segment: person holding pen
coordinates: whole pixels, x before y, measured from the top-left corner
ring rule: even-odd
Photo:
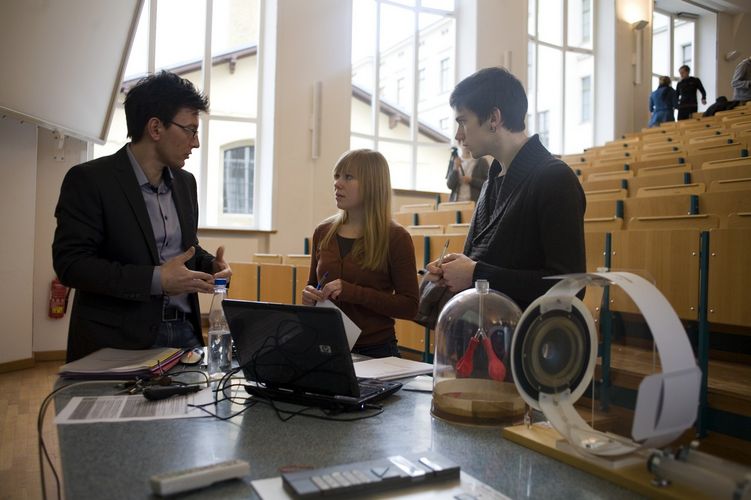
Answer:
[[[410,234],[391,218],[391,191],[389,167],[385,157],[376,151],[361,149],[347,152],[338,161],[333,171],[335,200],[339,212],[323,221],[314,231],[309,279],[302,293],[302,303],[308,306],[330,298],[362,331],[352,352],[372,357],[399,356],[393,318],[412,319],[417,312],[418,294],[414,249]]]
[[[545,278],[561,274],[586,272],[583,219],[586,203],[582,187],[572,169],[548,152],[537,135],[529,137],[524,133],[527,100],[523,85],[504,68],[486,68],[461,81],[451,94],[450,101],[458,125],[456,140],[468,148],[475,159],[489,154],[494,160],[475,209],[463,253],[450,253],[428,265],[425,279],[446,286],[454,293],[470,288],[478,278],[488,280],[491,288],[507,295],[523,309],[549,289],[556,281]]]

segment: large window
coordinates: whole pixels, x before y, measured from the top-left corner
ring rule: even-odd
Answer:
[[[202,227],[255,227],[258,206],[256,193],[255,144],[257,126],[259,11],[259,0],[146,0],[126,69],[120,102],[117,106],[106,144],[94,147],[94,157],[113,153],[127,142],[125,118],[122,103],[123,94],[143,76],[165,69],[176,73],[192,82],[199,90],[208,91],[211,112],[201,117],[199,134],[200,148],[194,151],[184,168],[194,174],[198,181]],[[152,34],[149,26],[156,27]],[[208,15],[212,22],[207,25]]]
[[[351,127],[351,148],[367,147],[379,150],[388,159],[394,188],[434,191],[445,191],[445,165],[449,158],[452,131],[453,113],[447,101],[455,83],[455,39],[454,0],[357,0],[353,5],[352,58],[352,79],[353,93]]]
[[[653,14],[652,45],[652,89],[657,88],[659,76],[668,76],[677,81],[680,77],[678,70],[684,64],[690,66],[692,74],[696,74],[697,69],[693,67],[694,55],[695,21],[685,15],[673,15],[655,10]]]
[[[593,117],[594,51],[592,31],[594,2],[590,0],[529,0],[528,31],[529,35],[528,54],[528,94],[529,108],[527,123],[529,133],[539,133],[544,144],[555,154],[575,153],[592,146],[594,135]]]

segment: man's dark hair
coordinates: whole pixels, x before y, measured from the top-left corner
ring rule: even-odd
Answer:
[[[140,141],[143,135],[146,124],[152,117],[156,117],[167,127],[171,126],[171,121],[182,107],[200,111],[207,112],[209,104],[207,97],[198,91],[190,81],[170,72],[162,71],[156,74],[145,77],[129,90],[124,101],[128,135],[134,143]]]
[[[681,70],[685,70],[686,72],[690,74],[690,67],[687,65],[683,65],[679,68],[679,72]]]
[[[528,105],[526,94],[520,81],[504,68],[496,67],[483,69],[464,79],[456,86],[450,97],[450,104],[453,109],[465,108],[469,110],[478,116],[480,123],[487,121],[490,117],[494,108],[498,108],[501,112],[503,122],[502,126],[512,132],[522,132],[525,128],[525,121]]]

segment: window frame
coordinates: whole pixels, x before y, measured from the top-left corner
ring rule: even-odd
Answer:
[[[592,90],[592,75],[588,75],[580,78],[582,99],[581,102],[580,123],[586,123],[592,121],[592,108],[591,104]],[[588,96],[588,99],[584,99],[585,90]],[[585,89],[585,80],[587,84]]]
[[[527,22],[529,27],[534,26],[534,33],[530,33],[528,28],[528,68],[533,71],[532,77],[534,84],[533,90],[535,94],[530,101],[533,108],[528,110],[528,129],[536,134],[538,117],[541,112],[538,107],[539,103],[540,85],[539,48],[544,47],[556,50],[561,52],[561,61],[562,73],[560,81],[562,85],[559,104],[561,110],[559,123],[561,151],[551,151],[555,154],[565,154],[567,132],[566,128],[567,104],[567,54],[578,54],[595,58],[597,48],[595,43],[597,24],[597,2],[588,2],[591,21],[589,31],[592,48],[577,47],[569,44],[569,4],[570,0],[562,0],[562,40],[561,45],[539,40],[539,0],[528,0],[528,17]],[[590,148],[595,142],[595,132],[597,128],[596,115],[591,113],[592,128],[588,143]],[[593,90],[596,83],[597,65],[593,64],[590,85]],[[590,90],[591,97],[590,104],[592,109],[596,109],[595,94]],[[548,122],[548,134],[550,134],[552,124]],[[533,53],[529,55],[530,45],[533,49]],[[582,110],[578,110],[580,119]],[[535,19],[529,19],[532,15]]]
[[[227,223],[231,223],[235,221],[242,221],[248,218],[249,215],[254,216],[258,206],[256,194],[257,165],[255,159],[256,139],[244,139],[223,144],[219,148],[220,155],[222,159],[222,166],[220,174],[220,185],[222,186],[221,195],[218,200],[219,220]],[[251,194],[252,199],[251,208],[251,214],[237,214],[224,212],[224,204],[225,198],[224,193],[226,166],[224,158],[226,152],[236,149],[248,147],[253,149],[253,177],[252,175],[253,188]]]
[[[263,92],[261,86],[263,81],[260,62],[261,57],[258,41],[251,57],[256,57],[258,62],[258,70],[255,77],[257,91],[255,116],[245,115],[229,115],[209,112],[200,114],[198,136],[201,146],[197,151],[199,157],[197,183],[199,210],[199,227],[215,229],[230,228],[253,230],[258,228],[263,218],[259,213],[261,209],[260,196],[259,138],[261,127],[261,103]],[[223,214],[223,185],[224,171],[223,154],[225,145],[220,145],[213,150],[208,150],[211,124],[219,121],[244,123],[253,125],[256,131],[255,136],[233,142],[251,143],[254,148],[253,215],[231,216]],[[210,69],[220,57],[211,53],[214,1],[204,0],[205,18],[203,29],[195,35],[203,37],[203,48],[198,70],[193,70],[188,72],[200,71],[199,77],[193,81],[201,81],[200,90],[205,96],[210,96],[212,78]],[[154,74],[157,70],[170,69],[170,67],[156,68],[157,21],[160,0],[146,0],[141,16],[146,16],[147,33],[146,38],[147,61],[146,74]],[[218,203],[216,221],[210,225],[207,221],[211,206],[207,179],[214,174],[221,179],[214,201]],[[258,40],[263,40],[265,30],[263,20],[264,0],[259,0],[258,7]],[[210,157],[218,152],[221,159],[216,168],[218,172],[209,171]],[[88,159],[94,158],[94,147],[88,147]],[[123,110],[122,95],[115,107]]]
[[[432,142],[421,136],[425,134],[419,121],[421,113],[418,108],[425,100],[422,96],[425,90],[419,79],[420,70],[424,70],[424,62],[419,59],[420,51],[425,51],[425,45],[420,33],[420,14],[431,14],[452,19],[454,33],[448,67],[449,79],[452,75],[456,82],[457,39],[456,10],[450,11],[423,6],[421,0],[416,0],[412,6],[388,0],[371,0],[375,5],[375,40],[372,57],[374,68],[371,88],[376,89],[370,97],[370,128],[368,132],[350,131],[350,142],[352,147],[366,144],[377,151],[382,147],[399,149],[406,147],[410,149],[408,164],[408,182],[397,184],[394,180],[394,166],[388,154],[384,152],[392,167],[392,184],[395,188],[419,191],[423,190],[418,181],[419,159],[426,149],[446,151],[448,155],[450,145],[453,138],[453,132],[443,140],[441,131],[436,130],[440,125],[430,125],[432,137],[440,137]],[[411,35],[413,39],[411,58],[411,66],[407,66],[406,81],[411,87],[412,96],[409,109],[404,109],[406,115],[401,117],[404,124],[408,120],[409,130],[408,139],[391,137],[381,132],[382,127],[379,123],[380,114],[391,105],[382,101],[381,97],[384,93],[384,84],[380,74],[382,62],[380,36],[382,30],[389,29],[382,22],[383,14],[381,8],[386,5],[409,11],[415,17]],[[449,117],[453,122],[453,113]]]
[[[680,75],[678,71],[679,67],[685,64],[691,67],[691,73],[695,75],[699,73],[699,68],[694,65],[695,55],[694,50],[696,43],[696,30],[697,24],[695,20],[691,19],[682,19],[676,14],[655,8],[653,11],[652,26],[654,26],[654,14],[659,14],[668,18],[667,26],[669,43],[668,58],[669,77],[673,80],[680,80]],[[690,44],[681,44],[677,48],[675,36],[676,26],[676,21],[681,21],[692,25],[692,35]],[[681,54],[683,60],[684,48],[690,45],[692,58],[690,64],[682,61],[681,64],[676,64],[676,49],[680,48]],[[654,84],[661,76],[666,76],[660,73],[655,73],[653,64],[651,77]],[[654,32],[653,30],[651,45],[655,47],[654,38]]]

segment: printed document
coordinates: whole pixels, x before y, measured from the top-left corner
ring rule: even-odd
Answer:
[[[117,422],[128,421],[202,417],[208,415],[204,411],[187,405],[201,405],[211,403],[213,399],[212,390],[208,388],[192,394],[171,397],[166,399],[154,401],[146,399],[143,395],[101,396],[94,396],[74,397],[56,417],[55,422],[59,424],[70,424],[104,422]]]

